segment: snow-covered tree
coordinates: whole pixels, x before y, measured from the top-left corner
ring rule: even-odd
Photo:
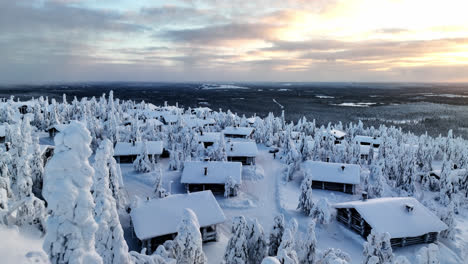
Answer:
[[[299,264],[297,253],[295,250],[295,241],[292,230],[288,228],[284,231],[281,243],[278,249],[278,255],[277,257],[282,264]]]
[[[95,245],[97,253],[102,257],[103,263],[122,263],[120,264],[130,263],[130,257],[128,253],[128,247],[123,235],[123,230],[120,223],[116,203],[111,191],[109,184],[109,170],[107,163],[112,151],[112,144],[110,140],[104,138],[96,152],[95,161],[93,165],[95,171],[93,193],[95,204],[94,213],[98,228],[95,237],[96,241]]]
[[[394,264],[411,264],[411,262],[404,256],[399,256],[395,259]]]
[[[330,206],[327,199],[322,197],[319,200],[313,207],[309,214],[309,216],[313,217],[317,223],[319,223],[323,225],[328,225],[331,219]]]
[[[151,160],[148,154],[148,151],[146,141],[142,144],[141,153],[137,155],[137,157],[133,163],[134,168],[137,172],[141,172],[146,173],[151,172],[154,168],[154,164],[153,160]]]
[[[102,258],[95,252],[95,233],[97,229],[97,225],[94,219],[93,210],[95,205],[90,190],[92,184],[94,171],[89,164],[88,159],[92,152],[89,146],[92,140],[89,132],[83,124],[73,120],[68,127],[55,137],[55,152],[45,168],[43,195],[47,202],[50,213],[46,223],[47,231],[43,246],[52,263],[102,263]]]
[[[366,264],[374,263],[376,258],[379,259],[377,263],[386,264],[391,264],[393,261],[393,254],[390,241],[390,235],[387,233],[378,233],[373,230],[372,229],[371,234],[368,235],[367,240],[364,244],[364,249],[363,251],[364,259],[363,263]]]
[[[192,210],[187,208],[184,211],[181,222],[178,227],[178,232],[177,236],[174,240],[174,247],[176,258],[178,264],[203,264],[207,262],[207,259],[202,249],[202,237],[200,231],[200,226],[196,215]]]
[[[439,248],[436,244],[432,243],[427,246],[429,247],[423,247],[419,250],[417,254],[417,258],[418,264],[438,264],[440,263],[439,258]]]
[[[267,255],[267,243],[265,234],[263,228],[257,220],[258,219],[253,219],[248,222],[247,227],[246,238],[248,242],[248,258],[250,261],[250,263],[257,263],[261,262],[263,258]]]
[[[119,210],[126,210],[129,205],[128,199],[126,191],[124,187],[122,173],[119,165],[116,161],[114,157],[114,151],[113,146],[112,148],[108,148],[109,152],[108,154],[107,165],[109,169],[109,186],[113,196],[116,202],[117,208]]]
[[[300,187],[301,191],[298,204],[297,209],[301,210],[305,215],[309,216],[313,207],[314,207],[314,203],[312,199],[312,178],[310,175],[306,175],[302,182]]]
[[[261,263],[262,264],[281,264],[277,258],[273,257],[267,257],[263,259]]]
[[[316,264],[346,264],[351,263],[351,257],[345,252],[344,252],[339,249],[331,248],[329,248],[319,254]]]
[[[301,263],[308,264],[314,264],[316,260],[316,250],[317,242],[315,232],[315,221],[311,220],[309,224],[305,242],[304,242],[302,250],[302,256]]]
[[[368,183],[366,187],[369,198],[378,198],[382,196],[384,189],[385,182],[383,170],[384,168],[384,162],[381,160],[374,160],[370,167],[370,173]]]
[[[270,233],[269,242],[269,248],[268,255],[271,256],[276,256],[278,252],[278,249],[281,243],[285,227],[284,216],[281,214],[274,217],[274,224],[272,229]]]
[[[39,142],[39,138],[35,138],[33,142],[33,153],[31,159],[31,176],[33,185],[32,188],[33,192],[36,197],[42,197],[42,189],[43,181],[44,169],[43,164],[44,164],[40,150]]]
[[[163,188],[162,183],[162,170],[160,165],[158,164],[154,172],[153,173],[155,177],[154,192],[155,197],[158,198],[163,198],[168,196],[170,194]]]
[[[247,222],[243,216],[238,216],[233,219],[232,232],[232,236],[228,242],[224,256],[225,264],[246,264],[248,260],[248,242],[246,236]]]
[[[229,176],[226,181],[225,184],[224,188],[225,188],[224,196],[227,198],[228,197],[237,195],[237,194],[239,187],[239,186],[234,180],[231,176]]]

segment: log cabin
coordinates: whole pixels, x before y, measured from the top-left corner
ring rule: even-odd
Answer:
[[[184,162],[184,167],[181,178],[181,183],[185,185],[188,192],[192,192],[210,190],[215,194],[224,194],[225,189],[225,185],[229,178],[230,177],[237,186],[240,186],[242,182],[242,164],[239,162],[233,162],[211,161],[206,162],[194,161]],[[235,191],[231,196],[236,196],[237,192]]]
[[[355,164],[334,163],[317,161],[305,161],[302,165],[302,169],[306,177],[311,176],[312,178],[312,188],[319,189],[342,192],[350,194],[354,194],[356,185],[360,184],[360,166]]]
[[[197,215],[203,242],[217,241],[217,225],[224,222],[226,218],[223,212],[211,191],[207,191],[197,192],[186,194],[175,194],[164,198],[142,201],[134,208],[132,208],[130,213],[134,234],[139,240],[142,247],[146,247],[151,253],[161,244],[168,240],[174,239],[177,235],[177,228],[180,222],[184,209],[189,208]]]
[[[424,243],[432,243],[437,241],[439,233],[447,228],[447,225],[443,222],[427,208],[412,197],[395,197],[368,199],[364,196],[362,200],[334,204],[333,206],[337,211],[336,220],[343,224],[348,228],[365,238],[374,230],[380,233],[388,232],[392,236],[390,240],[392,247],[403,247],[415,244]]]
[[[138,141],[140,142],[117,142],[114,149],[114,157],[118,163],[132,163],[142,151],[142,149],[144,146],[144,142]],[[163,141],[147,141],[146,143],[147,151],[149,158],[157,161],[163,152]]]
[[[255,142],[247,141],[232,141],[228,140],[226,144],[226,152],[228,161],[240,162],[244,165],[255,165],[255,159],[258,153],[257,146]]]

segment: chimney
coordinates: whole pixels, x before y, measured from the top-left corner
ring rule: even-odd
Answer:
[[[200,131],[201,135],[203,135],[203,130]]]
[[[362,192],[362,201],[366,201],[368,198],[368,193],[366,192]]]
[[[343,164],[341,167],[342,171],[344,171],[345,167]]]
[[[204,168],[204,175],[207,176],[207,169],[209,168],[205,167]]]
[[[414,209],[414,205],[413,204],[409,204],[409,203],[405,205],[407,212],[412,212]]]

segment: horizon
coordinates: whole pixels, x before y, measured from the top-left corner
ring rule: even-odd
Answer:
[[[44,83],[117,82],[229,82],[293,82],[414,83],[467,83],[468,61],[468,17],[463,13],[468,7],[468,3],[462,0],[436,1],[373,0],[329,1],[314,1],[292,0],[273,2],[261,0],[249,1],[178,0],[174,1],[88,0],[28,0],[4,1],[0,14],[0,72],[0,84],[19,85]]]

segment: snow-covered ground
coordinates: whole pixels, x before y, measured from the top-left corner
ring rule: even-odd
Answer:
[[[272,227],[274,215],[283,213],[287,222],[293,217],[299,222],[299,232],[298,239],[304,236],[311,217],[306,217],[296,209],[300,192],[301,174],[297,175],[292,182],[283,182],[283,170],[285,165],[278,157],[274,159],[266,146],[258,145],[259,153],[256,159],[256,171],[254,176],[251,168],[244,166],[243,175],[243,183],[238,197],[225,198],[221,195],[216,197],[227,218],[226,222],[219,226],[219,241],[207,243],[203,245],[209,263],[220,263],[223,257],[227,243],[230,237],[231,221],[233,217],[242,215],[248,218],[257,218],[268,236]],[[332,214],[332,222],[327,226],[317,225],[316,233],[319,249],[323,250],[331,247],[342,249],[350,255],[353,263],[361,263],[364,239],[337,222]],[[467,215],[457,215],[458,233],[454,242],[443,240],[439,242],[441,263],[453,264],[458,263],[463,263],[463,257],[468,257],[468,245],[464,251],[459,249],[468,244],[468,224]],[[154,179],[151,174],[141,174],[134,172],[132,164],[121,164],[125,186],[132,201],[138,196],[144,199],[152,196]],[[182,193],[186,190],[180,183],[181,172],[175,171],[167,171],[168,159],[161,159],[161,165],[164,170],[164,188],[169,189],[170,181],[173,193]],[[326,197],[330,203],[358,200],[360,196],[320,190],[314,190],[314,202]],[[394,249],[395,256],[403,255],[409,259],[412,263],[416,261],[416,252],[426,244]],[[136,241],[131,236],[128,216],[122,216],[122,224],[126,232],[126,236],[131,249],[136,249]]]
[[[42,248],[43,239],[33,230],[22,230],[21,233],[17,227],[10,227],[0,226],[0,263],[33,264],[48,263],[48,258]]]

